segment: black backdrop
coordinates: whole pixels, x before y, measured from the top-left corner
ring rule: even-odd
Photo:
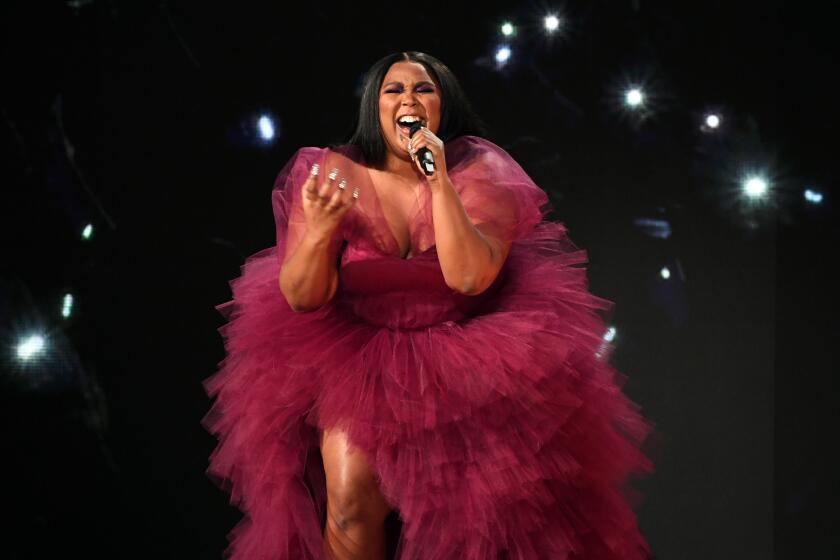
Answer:
[[[510,151],[551,197],[575,242],[589,251],[591,290],[617,303],[614,362],[630,377],[625,389],[659,429],[657,473],[633,484],[647,496],[638,517],[658,559],[811,557],[827,546],[836,521],[837,463],[830,453],[837,416],[837,367],[829,357],[838,340],[832,267],[838,239],[833,171],[831,23],[825,10],[777,2],[570,1],[561,6],[570,25],[549,41],[538,27],[547,3],[427,3],[404,6],[393,3],[227,3],[83,1],[3,4],[2,172],[3,250],[0,303],[5,348],[2,405],[5,510],[3,557],[33,559],[80,552],[89,557],[218,558],[239,515],[203,474],[214,441],[198,424],[210,404],[200,385],[223,356],[215,306],[229,298],[228,285],[245,257],[274,242],[269,194],[274,175],[297,148],[340,140],[351,125],[361,73],[376,59],[394,50],[426,50],[451,66],[491,129],[490,138]],[[732,190],[740,162],[762,161],[773,174],[775,208],[742,213]],[[644,123],[628,118],[616,101],[623,76],[647,76],[656,110]],[[16,338],[33,324],[46,327],[54,347],[43,365],[21,369],[13,355]],[[520,24],[511,62],[500,72],[491,63],[499,23],[508,17]],[[277,138],[269,145],[256,145],[252,118],[265,110],[276,116]],[[633,226],[636,218],[668,220],[673,232],[667,240],[652,238]],[[698,121],[708,106],[722,109],[725,125],[718,135],[702,134]],[[826,198],[820,207],[804,204],[802,188],[821,187]],[[74,316],[60,318],[61,296],[75,294]],[[91,241],[78,234],[87,222],[95,224]],[[658,275],[664,265],[673,272],[667,282]]]

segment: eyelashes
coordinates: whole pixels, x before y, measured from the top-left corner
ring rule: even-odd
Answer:
[[[419,93],[431,93],[436,91],[432,88],[425,87],[417,90],[415,90]],[[400,89],[389,89],[384,92],[385,93],[400,93],[403,91]]]

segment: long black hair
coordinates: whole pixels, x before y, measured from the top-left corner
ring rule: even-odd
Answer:
[[[421,52],[409,51],[390,54],[377,61],[365,74],[359,110],[353,130],[346,143],[356,147],[361,151],[368,165],[378,166],[385,162],[386,146],[381,130],[379,110],[379,92],[385,76],[392,65],[398,62],[415,62],[423,65],[440,89],[442,109],[440,125],[436,135],[445,142],[462,135],[486,136],[486,126],[473,110],[457,79],[448,67],[436,58]]]

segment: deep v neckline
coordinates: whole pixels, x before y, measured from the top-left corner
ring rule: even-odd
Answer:
[[[405,226],[407,233],[407,249],[404,257],[402,246],[398,237],[398,233],[390,218],[386,213],[384,204],[378,186],[379,182],[375,179],[371,169],[367,168],[368,177],[376,194],[376,201],[377,209],[397,250],[397,254],[392,256],[405,261],[410,260],[423,253],[427,252],[432,246],[423,251],[415,252],[414,242],[415,232],[414,223],[420,213],[423,185],[421,185],[419,180],[414,183],[415,193],[414,201],[405,215]]]

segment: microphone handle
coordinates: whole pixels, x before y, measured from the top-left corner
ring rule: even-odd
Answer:
[[[432,175],[435,171],[435,164],[433,155],[428,148],[422,147],[416,154],[420,161],[421,167],[427,176]],[[409,135],[410,139],[422,126],[419,121],[411,125]]]
[[[424,172],[427,176],[432,175],[435,171],[435,165],[434,158],[432,154],[428,148],[423,147],[418,151],[417,156],[420,160],[421,166]]]

